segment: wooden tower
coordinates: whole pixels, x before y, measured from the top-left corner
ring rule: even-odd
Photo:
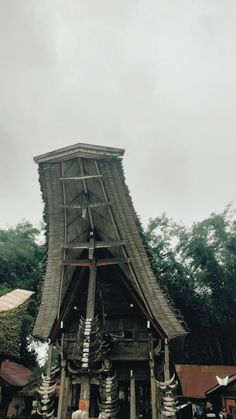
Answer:
[[[105,411],[110,418],[133,419],[139,417],[156,419],[160,417],[155,376],[161,368],[161,352],[165,352],[165,342],[185,335],[185,329],[159,285],[146,252],[141,228],[124,179],[121,156],[125,153],[122,149],[83,144],[77,144],[34,158],[39,167],[39,175],[45,209],[45,218],[47,227],[48,249],[47,268],[43,286],[42,299],[34,330],[34,335],[50,340],[51,345],[58,341],[61,349],[61,372],[60,397],[57,418],[70,418],[73,409],[88,410],[91,418],[98,417],[99,411]]]

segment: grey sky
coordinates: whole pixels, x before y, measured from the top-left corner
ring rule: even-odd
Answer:
[[[78,142],[84,142],[125,148],[125,172],[136,210],[140,215],[143,222],[166,211],[169,216],[187,223],[204,218],[212,212],[221,212],[230,201],[235,200],[236,104],[236,2],[232,0],[58,0],[0,0],[0,142],[1,146],[0,163],[1,195],[0,226],[12,225],[24,218],[36,223],[41,220],[42,208],[36,166],[33,161],[33,156]]]

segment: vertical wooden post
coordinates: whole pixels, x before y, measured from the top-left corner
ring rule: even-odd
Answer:
[[[92,319],[94,316],[95,303],[96,281],[96,262],[94,258],[94,250],[95,244],[92,232],[91,235],[89,250],[89,257],[91,260],[88,289],[87,299],[86,314],[86,319]],[[85,372],[81,377],[81,387],[80,394],[79,409],[89,411],[90,399],[90,378],[89,373]]]
[[[46,374],[49,379],[51,377],[52,357],[52,352],[53,346],[50,340],[48,342],[47,360],[47,365]],[[41,416],[44,418],[46,418],[46,415],[44,414]]]
[[[152,419],[158,419],[157,408],[157,387],[154,375],[154,371],[152,368],[150,371],[151,390],[151,397],[152,415]]]
[[[161,419],[162,415],[161,414],[161,404],[160,406],[161,399],[160,401],[161,397],[161,393],[159,388],[156,384],[157,398],[157,418],[160,419]]]
[[[62,415],[63,405],[68,401],[65,401],[65,374],[66,362],[64,359],[61,363],[61,373],[60,388],[59,401],[58,406],[57,419],[63,419],[63,413]]]
[[[150,374],[151,394],[151,399],[152,415],[152,419],[157,419],[157,388],[155,379],[154,374],[154,357],[153,342],[153,338],[151,332],[149,335],[148,341],[149,339],[149,362]]]
[[[167,337],[164,342],[164,377],[165,381],[169,380],[170,378],[169,361],[169,350]],[[161,413],[161,418],[164,419],[166,418]]]
[[[164,371],[164,375],[165,381],[168,381],[170,378],[170,374],[169,357],[169,350],[168,341],[169,340],[165,339],[165,346],[164,344],[165,352],[165,358]]]
[[[137,418],[136,413],[136,400],[135,383],[135,377],[133,371],[134,370],[130,370],[130,419],[135,419]]]
[[[67,419],[69,414],[69,410],[70,404],[68,399],[69,397],[69,378],[65,373],[64,378],[64,388],[63,392],[62,407],[61,412],[62,410],[61,418],[63,419]]]
[[[165,339],[165,358],[164,373],[165,381],[168,381],[170,378],[170,370],[169,353],[169,348],[168,341],[169,340]],[[173,415],[172,418],[175,419],[176,417],[176,415]]]
[[[53,346],[52,348],[52,343],[49,343],[48,349],[47,360],[47,369],[46,373],[47,377],[50,377],[51,375],[51,370],[52,356],[52,352]]]

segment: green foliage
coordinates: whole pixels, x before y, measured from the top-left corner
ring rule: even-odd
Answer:
[[[28,222],[19,223],[15,228],[10,228],[7,230],[0,229],[0,296],[14,289],[19,288],[36,292],[26,305],[5,315],[0,317],[0,338],[1,336],[0,350],[1,356],[11,357],[28,366],[35,365],[36,357],[34,350],[29,350],[28,345],[37,311],[39,300],[39,293],[43,269],[43,262],[45,251],[44,246],[37,243],[37,238],[40,232]]]
[[[185,357],[184,361],[196,363],[224,363],[230,364],[235,363],[236,335],[236,230],[235,214],[230,205],[222,214],[212,214],[209,218],[194,224],[189,228],[178,224],[169,219],[165,214],[150,221],[146,233],[146,237],[149,243],[161,285],[166,288],[176,308],[181,310],[190,332],[186,339]]]
[[[39,230],[35,228],[28,222],[20,223],[14,228],[10,228],[7,230],[0,230],[0,285],[13,289],[14,288],[23,288],[35,291],[38,290],[42,269],[42,262],[44,251],[43,247],[36,243],[36,239],[39,234]]]
[[[6,286],[2,285],[2,287],[0,284],[0,296],[4,295],[11,291],[11,289]]]
[[[25,309],[19,308],[20,309],[13,310],[7,314],[0,316],[0,353],[2,359],[6,358],[10,356],[16,359],[20,359],[21,345],[21,339],[22,321],[22,317],[24,314]]]

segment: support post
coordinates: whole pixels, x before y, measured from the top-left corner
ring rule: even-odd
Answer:
[[[52,350],[53,348],[52,343],[49,343],[48,349],[47,360],[47,372],[46,370],[47,377],[50,377],[51,375],[51,371],[52,355]]]
[[[168,341],[169,340],[165,339],[165,346],[164,344],[165,352],[165,356],[164,373],[165,381],[168,381],[170,378],[170,374],[169,357],[169,350]]]
[[[160,419],[162,418],[161,409],[161,397],[160,388],[159,390],[158,386],[156,386],[157,396],[157,418]]]
[[[150,373],[151,387],[151,396],[152,414],[152,419],[158,419],[157,406],[157,387],[154,375],[154,370],[152,369],[150,369]]]
[[[91,235],[89,250],[89,257],[91,260],[89,278],[88,290],[87,299],[86,314],[86,318],[92,319],[94,316],[95,303],[96,281],[96,262],[94,258],[94,244],[93,232]],[[89,411],[90,401],[90,377],[88,372],[85,372],[81,377],[81,385],[79,405],[79,410]]]
[[[169,354],[169,350],[168,339],[165,339],[165,346],[164,344],[165,350],[165,360],[164,373],[165,381],[168,381],[170,378],[170,367]],[[172,419],[175,419],[176,417],[176,415],[174,415],[173,414]]]
[[[151,399],[152,415],[152,419],[157,419],[157,387],[154,374],[154,359],[153,342],[153,338],[151,332],[149,335],[149,362],[150,374],[151,394]]]
[[[135,419],[137,418],[136,411],[136,400],[135,383],[135,377],[133,371],[134,370],[130,370],[130,419]]]
[[[65,396],[65,381],[66,373],[65,375],[66,362],[64,359],[61,363],[61,373],[60,390],[59,401],[58,406],[57,419],[63,419],[63,412],[61,411],[65,410],[63,408]]]

